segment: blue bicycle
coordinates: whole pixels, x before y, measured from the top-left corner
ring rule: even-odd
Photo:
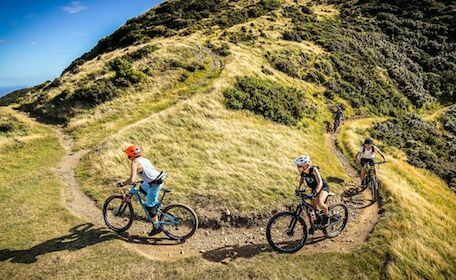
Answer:
[[[142,191],[140,187],[141,181],[132,183],[130,190],[124,195],[113,195],[106,200],[103,207],[103,217],[106,224],[112,230],[120,233],[128,230],[131,226],[134,220],[135,216],[132,204],[133,197],[135,197],[142,208],[148,221],[152,222],[151,217],[145,206],[144,200],[141,196]],[[183,204],[175,204],[169,205],[162,209],[162,204],[164,196],[172,190],[162,188],[163,194],[157,205],[157,214],[163,231],[169,238],[177,240],[185,240],[191,237],[197,229],[198,225],[198,219],[196,213],[189,207]]]

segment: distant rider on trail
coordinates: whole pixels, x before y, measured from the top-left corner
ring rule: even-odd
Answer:
[[[300,189],[303,183],[306,182],[306,185],[312,189],[312,193],[315,198],[313,199],[312,204],[314,208],[319,209],[323,212],[322,225],[327,225],[329,220],[328,217],[328,208],[325,202],[328,196],[330,191],[329,186],[326,181],[323,180],[318,170],[318,167],[311,164],[311,160],[309,156],[304,155],[299,157],[294,161],[297,167],[301,177],[298,189]],[[308,231],[312,234],[314,231],[313,225],[312,228]]]
[[[141,148],[138,146],[130,146],[124,150],[125,153],[131,161],[131,168],[130,177],[126,181],[118,183],[119,187],[120,186],[128,185],[133,183],[137,175],[142,178],[144,182],[141,184],[141,188],[142,192],[146,194],[146,208],[150,214],[152,218],[153,223],[153,227],[149,235],[154,235],[161,232],[161,227],[158,221],[157,213],[157,209],[156,205],[158,200],[158,195],[162,184],[154,184],[152,183],[160,174],[149,160],[143,157],[142,156]]]
[[[333,117],[334,121],[333,132],[336,133],[338,128],[344,119],[343,108],[342,106],[338,106],[336,111],[334,112]]]
[[[377,152],[382,157],[385,162],[386,160],[385,156],[380,150],[380,149],[375,146],[374,143],[373,139],[369,137],[370,138],[366,138],[363,144],[356,155],[356,160],[361,166],[361,174],[360,174],[362,182],[362,186],[366,185],[365,184],[365,175],[366,171],[365,167],[367,163],[371,164],[374,163],[375,157],[375,152]]]

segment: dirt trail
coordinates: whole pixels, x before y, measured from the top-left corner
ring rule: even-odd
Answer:
[[[262,252],[266,252],[271,250],[265,238],[265,226],[249,228],[224,228],[219,230],[207,229],[199,229],[195,235],[188,241],[180,244],[168,239],[162,234],[157,237],[148,237],[146,233],[152,225],[142,221],[136,221],[125,236],[118,236],[124,246],[135,251],[148,258],[162,260],[174,260],[199,255],[208,261],[225,263],[239,259],[253,257]],[[357,193],[357,188],[355,187],[346,191],[345,194],[350,194],[349,198],[344,199],[348,206],[350,215],[348,225],[341,235],[332,239],[325,239],[321,232],[317,231],[314,237],[310,235],[306,245],[298,254],[305,254],[319,252],[343,251],[347,252],[360,247],[368,238],[370,233],[378,220],[378,204],[371,205],[367,192]],[[65,205],[74,215],[86,220],[100,227],[104,226],[101,210],[96,206],[94,202],[83,193],[75,177],[74,171],[83,156],[88,153],[88,149],[72,153],[73,143],[72,139],[63,134],[60,128],[54,128],[62,145],[65,147],[66,153],[56,172],[66,186],[63,194]],[[333,135],[327,135],[327,142],[345,170],[352,178],[356,178],[357,172],[342,153],[335,145],[335,139]]]

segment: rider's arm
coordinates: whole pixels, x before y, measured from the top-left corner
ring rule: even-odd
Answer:
[[[127,180],[122,183],[125,185],[127,185],[132,184],[137,174],[138,164],[136,161],[137,160],[133,160],[131,164],[131,172],[130,176]]]
[[[317,182],[316,193],[319,193],[323,186],[323,181],[318,170],[318,168],[314,168],[313,170],[313,174],[315,175]]]
[[[374,150],[380,154],[380,155],[383,159],[383,161],[386,161],[385,155],[380,151],[380,149],[375,146],[374,145]]]

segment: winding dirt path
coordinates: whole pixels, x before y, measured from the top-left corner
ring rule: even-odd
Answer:
[[[267,252],[271,250],[265,238],[265,226],[249,228],[224,228],[219,230],[207,229],[199,229],[191,239],[184,243],[177,243],[166,238],[161,234],[156,237],[148,237],[146,232],[150,230],[150,224],[142,221],[135,221],[132,227],[128,230],[128,235],[118,236],[124,246],[150,259],[165,260],[174,260],[198,255],[210,262],[218,262],[225,263],[239,259],[253,257],[263,252]],[[306,246],[297,254],[306,254],[320,252],[347,252],[360,247],[368,238],[378,219],[378,204],[371,205],[367,192],[357,193],[357,186],[345,191],[349,198],[343,198],[349,208],[349,221],[347,227],[341,235],[332,239],[325,239],[321,232],[317,231],[315,235],[309,237]],[[74,171],[81,159],[90,150],[84,150],[73,153],[73,140],[65,135],[60,128],[53,127],[61,143],[65,148],[66,152],[56,172],[65,186],[63,193],[64,203],[71,213],[99,227],[104,227],[101,210],[96,206],[94,202],[83,193],[75,177]],[[326,137],[327,143],[337,157],[345,171],[353,178],[357,177],[357,172],[350,164],[348,160],[336,146],[334,136],[328,134]]]

